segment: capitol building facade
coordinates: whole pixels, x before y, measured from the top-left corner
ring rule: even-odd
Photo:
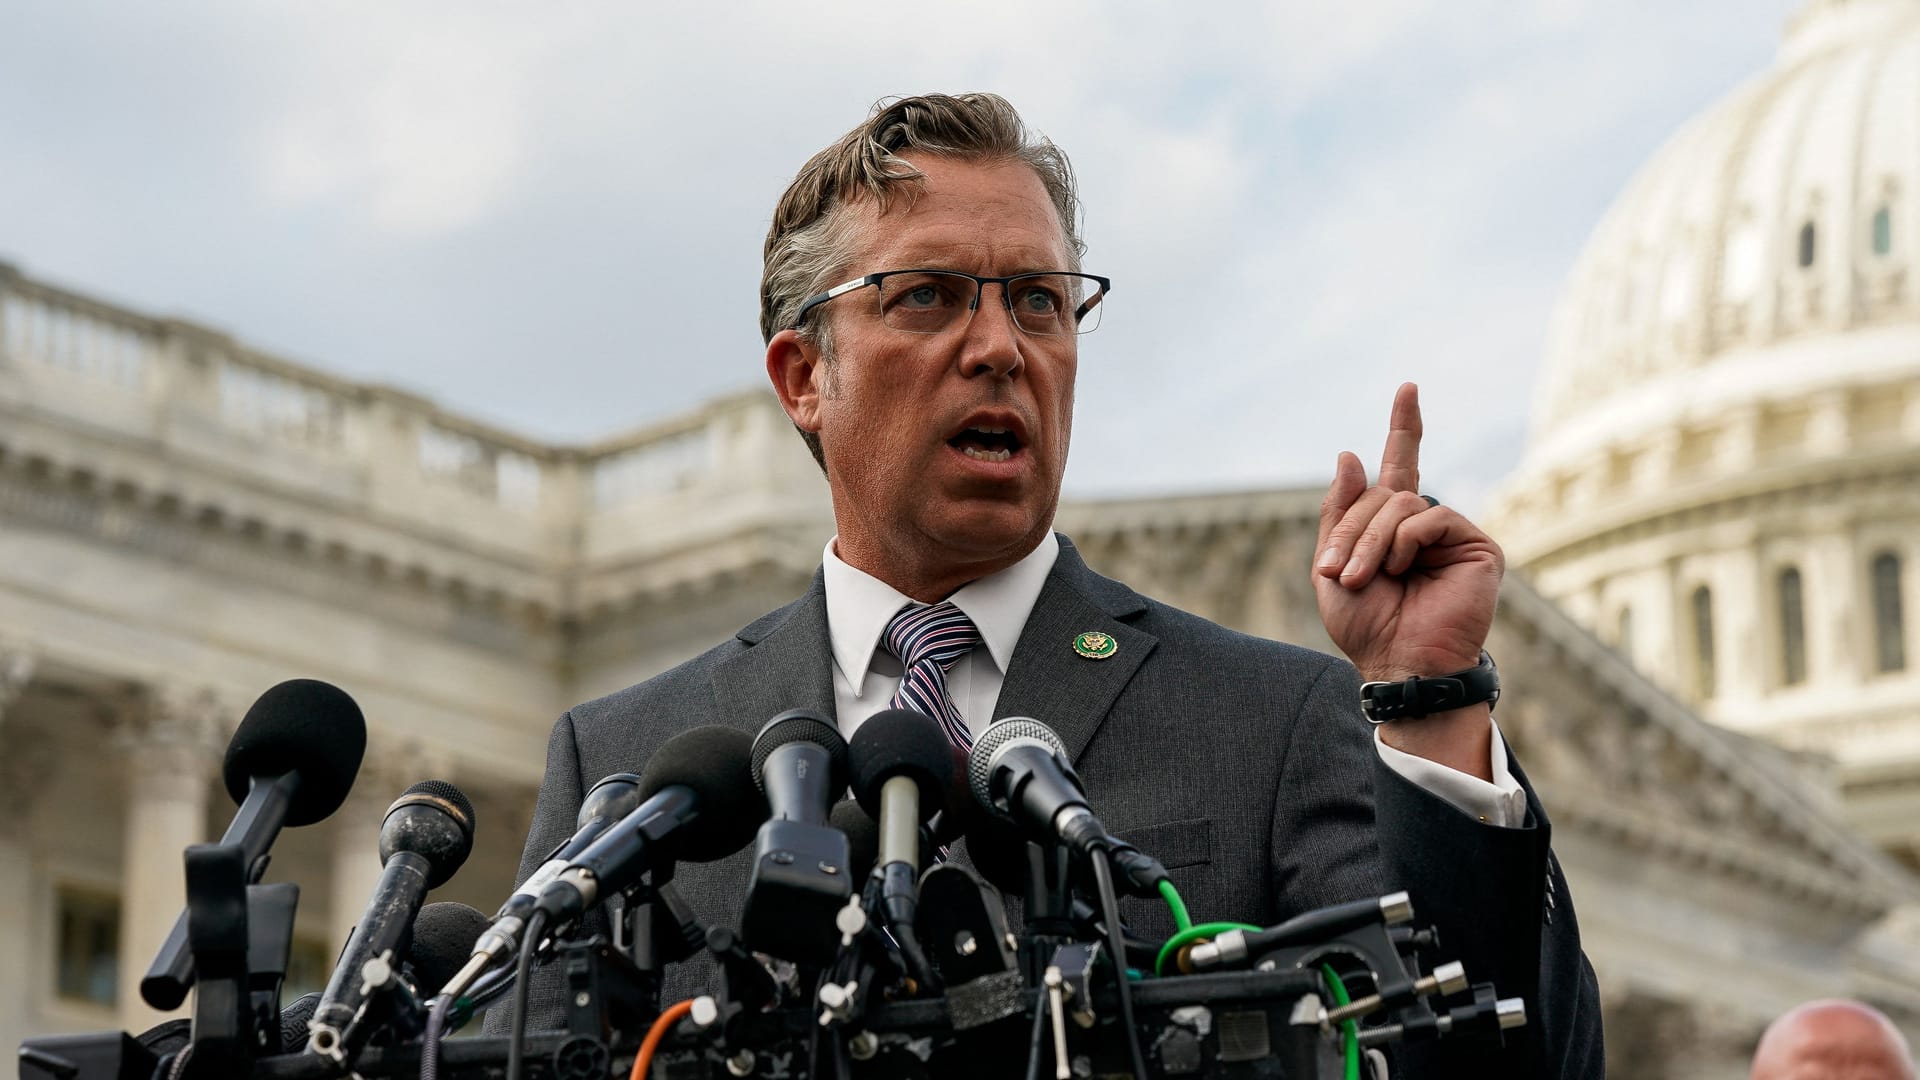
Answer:
[[[1776,64],[1679,132],[1619,198],[1574,269],[1551,335],[1529,451],[1489,518],[1513,565],[1491,645],[1506,679],[1500,722],[1547,804],[1602,992],[1614,1075],[1738,1077],[1766,1020],[1813,996],[1860,996],[1920,1035],[1920,1028],[1920,388],[1920,0],[1812,0],[1788,26]],[[423,398],[287,362],[206,327],[131,311],[0,264],[0,811],[0,1043],[57,1031],[151,1026],[136,983],[183,903],[181,848],[217,836],[233,810],[217,779],[220,750],[254,696],[287,677],[320,677],[352,693],[369,718],[367,762],[344,809],[325,822],[282,834],[267,877],[302,885],[294,990],[318,988],[380,871],[375,845],[382,809],[415,780],[450,779],[476,803],[476,854],[436,896],[492,910],[509,891],[555,715],[694,655],[806,588],[832,526],[823,480],[769,393],[742,393],[623,437],[583,446],[544,445],[454,414]],[[1244,630],[1326,649],[1309,581],[1319,491],[1281,490],[1067,503],[1057,522],[1095,567],[1149,595]]]
[[[1511,558],[1544,594],[1708,719],[1790,749],[1826,757],[1853,826],[1912,866],[1920,866],[1920,537],[1920,51],[1920,5],[1906,0],[1823,0],[1806,6],[1788,27],[1778,64],[1687,125],[1640,172],[1601,222],[1572,273],[1551,331],[1525,461],[1506,486],[1493,522]]]

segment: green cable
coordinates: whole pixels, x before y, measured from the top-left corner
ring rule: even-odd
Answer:
[[[1178,932],[1162,946],[1155,963],[1155,974],[1164,974],[1165,966],[1180,948],[1196,940],[1213,937],[1231,930],[1258,931],[1260,927],[1234,922],[1213,922],[1190,926]]]
[[[1344,1037],[1345,1073],[1346,1080],[1360,1080],[1360,1071],[1357,1020],[1346,1020],[1341,1023]],[[1328,982],[1331,996],[1338,1007],[1350,1004],[1350,998],[1343,982],[1329,964],[1322,964],[1321,969]]]
[[[1158,884],[1158,890],[1170,909],[1178,931],[1185,931],[1192,926],[1190,915],[1182,899],[1170,880],[1162,879]]]
[[[1156,959],[1155,975],[1164,974],[1165,965],[1181,948],[1194,941],[1209,938],[1234,930],[1257,933],[1261,927],[1235,922],[1216,922],[1194,925],[1182,898],[1169,879],[1158,882],[1158,891],[1172,912],[1178,931],[1162,947]],[[1360,1061],[1357,1020],[1342,1021],[1346,1080],[1360,1080]],[[1336,1005],[1350,1004],[1350,998],[1343,982],[1330,965],[1322,964],[1322,970]],[[1137,973],[1128,968],[1129,977],[1137,977]]]

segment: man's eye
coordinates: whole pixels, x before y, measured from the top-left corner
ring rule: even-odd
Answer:
[[[1059,311],[1063,306],[1060,297],[1050,290],[1036,286],[1030,286],[1019,292],[1018,303],[1023,309],[1032,313],[1049,314]]]
[[[915,287],[907,290],[901,301],[909,306],[930,307],[943,302],[943,297],[940,289],[936,286],[928,284]]]

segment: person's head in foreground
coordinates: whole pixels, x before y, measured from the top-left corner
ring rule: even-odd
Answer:
[[[1804,1003],[1776,1019],[1764,1033],[1755,1052],[1750,1080],[1914,1080],[1915,1072],[1907,1041],[1884,1015],[1864,1004],[1840,999]]]

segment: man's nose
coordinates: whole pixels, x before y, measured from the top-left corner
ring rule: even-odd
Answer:
[[[992,375],[1005,376],[1013,374],[1024,363],[1022,333],[1014,322],[1004,283],[981,285],[965,332],[960,357],[961,371],[968,376]]]

